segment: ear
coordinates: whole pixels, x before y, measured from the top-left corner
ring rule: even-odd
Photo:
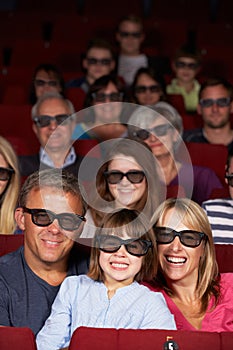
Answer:
[[[32,128],[32,129],[38,138],[38,130],[35,124],[36,123],[33,123]]]
[[[172,60],[171,65],[171,67],[174,73],[176,73],[176,69],[175,62],[176,61]]]
[[[87,70],[88,69],[88,65],[87,60],[88,59],[84,58],[82,64],[84,69]]]
[[[18,226],[21,230],[25,230],[25,219],[23,211],[23,208],[22,207],[18,207],[17,209],[16,207],[15,214],[15,219]]]

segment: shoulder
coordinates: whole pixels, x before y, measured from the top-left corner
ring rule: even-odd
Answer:
[[[218,199],[213,199],[205,201],[202,203],[202,207],[205,208],[213,209],[214,211],[214,208],[218,208],[218,211],[221,208],[232,207],[233,209],[233,200],[231,199],[224,198],[220,198]]]
[[[220,283],[220,284],[222,287],[224,286],[228,288],[226,289],[230,289],[233,293],[233,273],[223,273],[219,276],[221,276]]]
[[[195,128],[197,129],[186,130],[184,131],[183,136],[184,141],[189,142],[206,142],[203,133],[203,129],[201,128]]]

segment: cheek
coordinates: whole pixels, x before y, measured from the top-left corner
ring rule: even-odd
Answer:
[[[109,191],[115,199],[117,192],[117,185],[110,185],[109,183],[108,188],[109,186]]]
[[[99,264],[102,270],[105,271],[107,262],[109,257],[109,254],[103,253],[105,252],[100,251],[99,260]]]

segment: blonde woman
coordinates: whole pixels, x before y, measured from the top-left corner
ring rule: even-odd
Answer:
[[[9,142],[4,138],[0,136],[0,234],[13,234],[16,230],[16,221],[15,223],[14,213],[17,203],[20,185],[20,178],[18,164],[17,156],[14,150]]]

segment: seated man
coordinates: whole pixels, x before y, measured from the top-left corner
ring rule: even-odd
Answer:
[[[80,236],[85,222],[84,216],[86,211],[85,205],[80,192],[78,180],[72,174],[56,169],[48,169],[40,172],[36,172],[27,178],[22,188],[19,199],[19,206],[16,210],[15,217],[18,225],[24,232],[24,245],[14,252],[5,255],[0,258],[0,326],[30,327],[36,335],[50,314],[52,304],[59,290],[60,285],[66,276],[84,274],[88,269],[88,255],[74,246],[74,240]]]
[[[224,243],[229,244],[233,244],[233,152],[230,152],[228,156],[226,167],[226,182],[228,183],[229,189],[230,198],[224,198],[209,200],[202,203],[202,208],[206,211],[209,221],[210,222],[215,243],[223,244]]]
[[[75,127],[75,118],[74,109],[72,103],[56,92],[51,92],[45,94],[39,98],[36,104],[32,108],[31,112],[33,124],[32,128],[38,139],[41,145],[39,154],[19,156],[19,161],[21,176],[25,177],[40,169],[49,168],[62,168],[71,172],[77,176],[78,171],[81,159],[75,152],[74,148],[72,146],[72,134]]]
[[[222,144],[227,146],[229,150],[233,147],[233,130],[231,126],[230,116],[233,111],[233,105],[232,101],[233,93],[233,87],[229,82],[222,78],[212,78],[203,83],[200,90],[199,97],[199,103],[197,109],[198,113],[203,117],[203,128],[185,131],[183,137],[185,142],[194,142],[205,143]]]

